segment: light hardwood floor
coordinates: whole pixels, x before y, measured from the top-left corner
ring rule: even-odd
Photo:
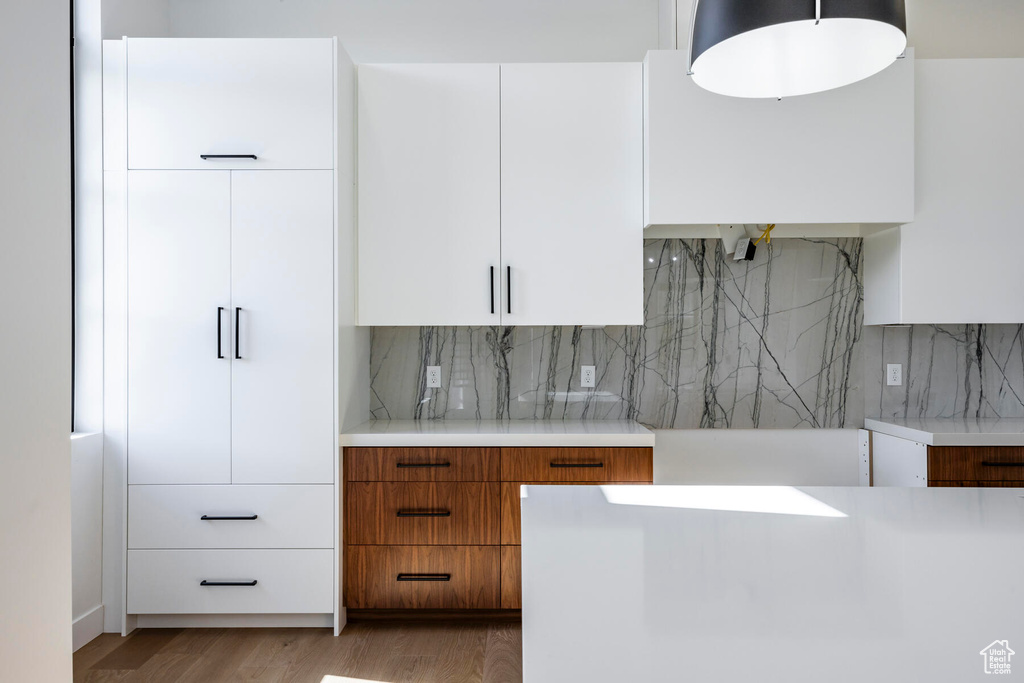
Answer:
[[[344,683],[368,681],[391,683],[420,682],[474,682],[505,683],[521,681],[521,626],[517,623],[408,623],[370,622],[350,624],[337,639],[326,629],[141,629],[125,638],[105,633],[74,654],[74,682],[114,681],[149,682],[192,681],[206,683],[229,681]]]

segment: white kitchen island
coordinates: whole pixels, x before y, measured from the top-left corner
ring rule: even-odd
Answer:
[[[1024,489],[990,489],[601,486],[523,486],[522,491],[523,616],[524,681],[528,682],[773,682],[956,681],[991,680],[984,667],[1011,671],[1001,681],[1024,677]],[[999,642],[1021,655],[999,655]]]

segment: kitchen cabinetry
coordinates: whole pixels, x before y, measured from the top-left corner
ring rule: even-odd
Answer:
[[[334,169],[334,47],[331,40],[317,40],[183,39],[167,39],[132,39],[127,42],[127,113],[129,130],[128,169]]]
[[[877,432],[872,433],[872,486],[924,487],[1024,487],[1024,446],[936,446]]]
[[[359,324],[364,325],[593,325],[642,323],[642,72],[639,64],[518,64],[512,65],[370,65],[359,68]]]
[[[128,171],[129,348],[129,483],[134,484],[332,483],[333,453],[333,172],[326,171]]]
[[[360,65],[358,72],[358,322],[363,325],[499,325],[501,289],[500,194],[499,66],[491,64],[431,65]]]
[[[345,605],[350,609],[520,609],[521,603],[519,512],[519,484],[652,483],[653,457],[651,448],[503,448],[346,448],[344,452],[345,486]]]
[[[961,59],[953,60],[920,60],[916,66],[916,216],[913,222],[865,238],[865,324],[1024,323],[1024,272],[1017,264],[1020,216],[1024,215],[1024,195],[1020,191],[1020,161],[1024,153],[1024,133],[1018,116],[1024,105],[1024,59]]]
[[[914,61],[912,52],[876,76],[837,90],[781,100],[754,100],[720,96],[698,87],[687,74],[687,51],[650,51],[645,60],[645,225],[744,223],[904,223],[914,219]]]
[[[335,303],[334,40],[126,40],[127,369],[127,457],[126,612],[131,615],[306,615],[319,624],[336,610],[336,519]],[[200,158],[207,152],[229,157]]]

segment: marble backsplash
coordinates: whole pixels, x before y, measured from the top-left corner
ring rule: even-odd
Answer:
[[[760,247],[753,262],[735,262],[723,252],[720,240],[645,240],[645,326],[590,329],[575,327],[384,327],[371,330],[371,415],[376,419],[635,419],[653,428],[737,428],[860,427],[864,413],[862,342],[862,240],[850,239],[780,239]],[[443,389],[426,389],[425,366],[441,365]],[[580,389],[580,365],[596,365],[597,388]]]
[[[865,328],[866,382],[866,411],[869,416],[894,417],[1024,417],[1024,325],[1002,324],[998,325],[916,325],[907,327]],[[902,363],[903,386],[884,386],[885,365],[889,363]]]

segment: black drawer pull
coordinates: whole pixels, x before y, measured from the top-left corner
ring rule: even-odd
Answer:
[[[603,462],[589,463],[564,463],[550,462],[550,468],[603,468]]]
[[[210,586],[214,587],[225,586],[242,586],[251,587],[257,585],[257,580],[245,581],[214,581],[202,580],[200,583],[201,586]]]
[[[446,468],[451,466],[450,462],[430,463],[402,463],[400,462],[395,464],[397,468]]]
[[[403,518],[428,517],[430,518],[451,517],[451,512],[447,510],[437,511],[426,511],[404,510],[399,510],[396,517]]]
[[[204,160],[229,159],[248,159],[257,160],[257,156],[253,154],[201,154],[200,158]]]
[[[252,521],[257,519],[259,515],[253,514],[254,515],[242,516],[218,516],[202,515],[200,519],[207,521]]]
[[[425,573],[421,574],[398,574],[396,580],[400,582],[405,581],[436,581],[445,582],[451,580],[451,574],[429,573]]]
[[[1024,467],[1024,462],[993,462],[983,461],[981,464],[988,467]]]

